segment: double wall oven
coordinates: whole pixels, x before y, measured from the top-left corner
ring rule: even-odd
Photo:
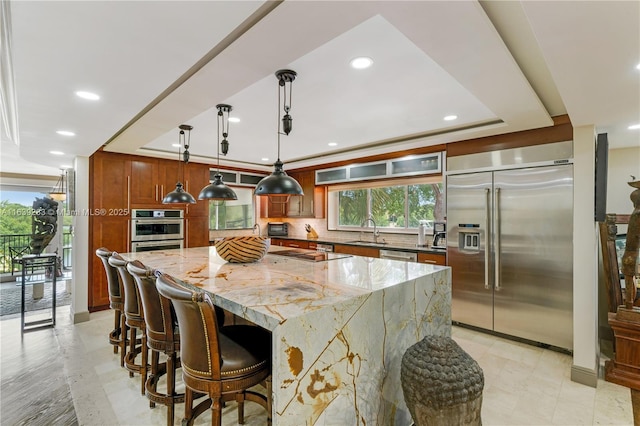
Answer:
[[[182,248],[184,247],[184,211],[179,209],[167,210],[135,209],[132,211],[131,228],[131,252],[137,252],[152,251],[156,250]]]

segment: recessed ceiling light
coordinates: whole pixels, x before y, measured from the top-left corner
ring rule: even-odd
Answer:
[[[358,69],[365,69],[369,67],[373,64],[373,60],[371,58],[367,57],[357,57],[353,59],[352,59],[350,63],[353,68]]]
[[[636,65],[636,69],[639,70],[640,70],[640,63]]]
[[[240,122],[240,119],[236,117],[229,117],[228,120],[230,122],[236,123]]]
[[[58,151],[50,151],[50,154],[55,155],[64,155],[64,152]]]
[[[264,157],[260,160],[263,161],[269,161],[269,158],[265,157]]]
[[[337,142],[330,142],[329,141],[328,146],[333,146],[331,147],[336,146],[338,145]]]
[[[635,125],[630,125],[627,129],[634,130],[640,129],[640,124],[633,124]]]
[[[63,169],[70,169],[74,166],[68,165],[61,165],[60,168]]]
[[[457,115],[447,115],[449,116],[445,116],[444,119],[446,121],[452,121],[457,119],[458,118]]]
[[[62,130],[57,130],[56,133],[63,136],[75,136],[75,133],[70,131]]]
[[[181,146],[181,144],[176,143],[172,143],[172,147],[180,148]]]
[[[78,97],[89,100],[99,100],[100,98],[100,96],[94,93],[85,91],[76,91],[75,93]]]

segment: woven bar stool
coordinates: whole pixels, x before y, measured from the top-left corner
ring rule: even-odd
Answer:
[[[125,322],[124,307],[124,292],[122,284],[119,279],[117,270],[107,262],[113,252],[104,247],[96,249],[96,254],[102,261],[107,277],[109,298],[110,302],[110,308],[114,310],[115,315],[114,324],[114,328],[109,334],[109,343],[113,345],[114,354],[120,352],[120,366],[124,367],[124,362],[127,344],[127,327]]]
[[[144,317],[144,310],[138,292],[138,290],[133,278],[127,269],[127,261],[121,257],[118,253],[114,252],[109,259],[109,264],[116,268],[119,274],[124,289],[125,299],[125,312],[126,324],[130,330],[129,345],[129,350],[125,357],[125,367],[130,373],[130,378],[136,373],[141,374],[141,393],[145,396],[145,388],[147,376],[148,360],[148,351],[146,339],[146,325]],[[140,344],[138,346],[136,336],[139,329],[141,334]],[[136,356],[141,353],[141,357],[140,364],[136,363]],[[149,404],[153,407],[155,404],[152,402]]]
[[[167,426],[173,426],[174,419],[175,404],[184,402],[184,394],[175,394],[175,379],[176,369],[181,365],[177,355],[180,350],[180,338],[176,316],[169,300],[158,293],[156,286],[156,278],[153,270],[149,270],[140,261],[133,261],[126,266],[134,279],[138,289],[144,310],[146,328],[147,344],[151,352],[151,373],[146,382],[146,395],[149,400],[167,406]],[[157,385],[160,377],[166,373],[166,393],[162,393],[157,390]],[[161,352],[166,355],[166,363],[159,364],[159,356]]]
[[[170,300],[175,310],[180,331],[181,359],[183,379],[185,384],[185,417],[182,424],[192,425],[195,418],[210,407],[212,416],[211,425],[220,426],[224,402],[235,400],[238,404],[238,424],[244,424],[244,400],[256,402],[267,410],[267,423],[271,424],[271,334],[262,328],[248,325],[228,326],[219,330],[213,302],[206,293],[192,290],[178,283],[169,275],[157,273],[156,287],[159,293]],[[208,399],[193,407],[194,392],[202,392],[208,395]],[[260,383],[265,384],[267,391],[267,396],[247,390]]]

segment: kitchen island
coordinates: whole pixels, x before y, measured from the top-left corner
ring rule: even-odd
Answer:
[[[261,261],[248,264],[230,264],[219,257],[214,247],[193,248],[123,254],[127,260],[139,260],[149,267],[161,270],[186,284],[200,288],[210,293],[217,305],[272,332],[273,358],[273,425],[410,425],[412,420],[404,402],[400,380],[400,361],[406,349],[427,335],[451,335],[451,275],[448,267],[328,253],[325,261],[314,261],[278,255],[282,248],[273,247]]]

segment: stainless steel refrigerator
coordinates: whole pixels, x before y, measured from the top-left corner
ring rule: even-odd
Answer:
[[[571,164],[470,173],[448,174],[446,191],[447,213],[447,250],[448,264],[452,269],[452,319],[457,322],[567,349],[572,349],[573,335],[572,294],[573,290],[572,228],[573,218],[573,169]]]

